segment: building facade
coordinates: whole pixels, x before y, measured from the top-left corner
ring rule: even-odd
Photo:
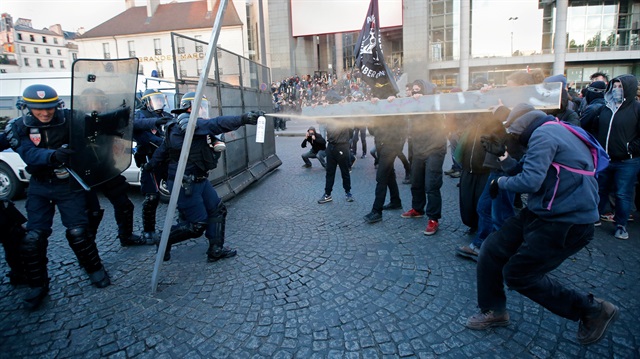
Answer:
[[[534,68],[542,69],[547,75],[565,73],[570,83],[579,88],[588,83],[590,74],[600,70],[611,77],[626,73],[640,74],[640,0],[529,0],[507,1],[479,0],[402,0],[403,23],[401,27],[383,29],[383,41],[386,61],[390,68],[401,67],[410,79],[428,79],[444,90],[454,87],[467,88],[474,79],[482,77],[497,85],[505,84],[505,78],[513,71]],[[275,79],[294,75],[312,74],[316,71],[331,71],[339,77],[354,66],[353,48],[357,33],[322,34],[295,38],[291,36],[291,1],[269,1],[265,11],[266,43],[270,50],[267,62]]]
[[[75,35],[63,31],[60,25],[54,25],[41,30],[33,28],[32,23],[30,19],[19,18],[14,23],[12,17],[6,13],[2,15],[0,25],[0,43],[2,50],[0,65],[0,69],[3,73],[26,72],[52,72],[69,71],[72,63],[78,56],[78,46],[69,40]]]

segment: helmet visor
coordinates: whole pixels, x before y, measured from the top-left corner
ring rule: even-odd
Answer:
[[[156,94],[152,94],[147,97],[149,109],[153,111],[161,111],[167,106],[167,102],[166,97],[164,94],[160,93],[154,93]]]

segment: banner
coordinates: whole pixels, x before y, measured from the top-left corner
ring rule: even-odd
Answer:
[[[365,21],[355,46],[354,50],[356,61],[355,65],[359,68],[363,80],[371,87],[373,96],[379,98],[386,98],[393,95],[394,96],[399,92],[392,74],[385,62],[382,47],[379,23],[379,12],[377,0],[371,0]]]

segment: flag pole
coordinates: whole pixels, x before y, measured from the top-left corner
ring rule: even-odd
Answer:
[[[189,119],[188,125],[185,132],[184,140],[180,155],[170,199],[168,206],[161,238],[157,253],[153,271],[151,287],[152,293],[156,293],[158,282],[158,278],[166,249],[171,228],[174,221],[175,212],[189,153],[199,111],[192,110]],[[222,24],[222,20],[229,0],[221,0],[219,5],[209,41],[204,63],[205,67],[200,75],[192,108],[193,109],[198,109],[202,101],[202,95],[206,86],[207,81],[213,57],[216,53],[218,39]]]

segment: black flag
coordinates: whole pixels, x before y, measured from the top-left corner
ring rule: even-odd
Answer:
[[[372,93],[374,97],[383,98],[390,96],[394,96],[399,92],[393,76],[385,62],[382,48],[379,24],[378,0],[371,0],[367,15],[360,34],[354,49],[356,61],[355,66],[359,68],[363,79],[372,89]]]

